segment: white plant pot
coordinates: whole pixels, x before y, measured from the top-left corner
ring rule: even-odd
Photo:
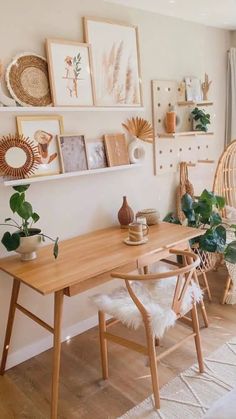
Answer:
[[[21,260],[24,261],[29,261],[34,259],[38,257],[37,256],[36,251],[39,246],[41,242],[41,235],[37,234],[35,234],[30,236],[24,237],[20,237],[20,245],[15,251],[21,255]],[[40,229],[34,229],[36,230],[40,233]]]
[[[134,137],[134,138],[131,142],[128,147],[128,150],[130,162],[135,164],[140,163],[144,160],[146,151],[144,146],[142,140],[136,137]]]

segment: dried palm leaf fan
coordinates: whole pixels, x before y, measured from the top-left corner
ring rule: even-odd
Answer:
[[[222,154],[219,160],[214,179],[213,192],[216,194],[224,197],[227,205],[231,206],[236,208],[236,140],[234,140],[225,150]]]
[[[134,118],[133,116],[132,118],[127,120],[127,122],[122,124],[123,127],[128,131],[130,135],[138,138],[146,142],[153,142],[153,129],[150,123],[146,120],[142,118],[138,117]]]
[[[30,139],[26,138],[22,135],[13,135],[9,134],[8,136],[3,136],[0,140],[0,171],[4,176],[8,176],[16,179],[25,178],[31,176],[35,171],[39,163],[39,158],[38,149]]]

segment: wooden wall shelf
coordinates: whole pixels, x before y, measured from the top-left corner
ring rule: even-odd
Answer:
[[[187,136],[198,136],[207,135],[211,135],[215,134],[213,132],[195,131],[188,131],[184,132],[168,133],[159,133],[156,138],[160,139],[163,138],[171,138]]]
[[[58,180],[66,178],[76,177],[81,176],[85,176],[102,173],[107,173],[124,170],[131,170],[136,168],[141,167],[141,164],[130,164],[128,165],[124,165],[109,167],[98,169],[89,170],[73,172],[53,175],[43,176],[37,176],[29,178],[24,179],[6,180],[5,181],[3,177],[3,182],[4,186],[15,186],[25,184],[29,184],[47,181]]]
[[[145,108],[140,106],[134,107],[123,106],[117,107],[100,107],[96,106],[78,107],[49,107],[51,106],[45,107],[20,107],[22,106],[14,107],[8,107],[0,106],[0,112],[23,113],[47,113],[70,112],[88,112],[92,111],[94,112],[105,111],[109,112],[111,111],[118,112],[125,111],[127,112],[132,111],[141,112],[145,110]]]
[[[177,102],[177,105],[180,106],[199,106],[197,107],[206,106],[212,106],[213,104],[213,102],[211,101],[203,101],[199,102],[191,101],[181,101]]]

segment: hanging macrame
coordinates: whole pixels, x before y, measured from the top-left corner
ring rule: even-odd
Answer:
[[[176,208],[177,218],[181,221],[179,222],[184,223],[186,217],[182,209],[181,201],[183,196],[187,193],[193,197],[194,197],[194,190],[193,186],[189,180],[188,177],[188,173],[187,162],[181,162],[180,165],[180,183],[177,188],[176,199]]]

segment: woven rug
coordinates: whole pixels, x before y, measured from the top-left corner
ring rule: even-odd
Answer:
[[[205,368],[205,372],[202,374],[199,373],[197,363],[182,373],[166,385],[161,388],[161,409],[158,411],[154,409],[153,400],[151,396],[119,418],[124,419],[132,418],[137,419],[181,419],[188,418],[195,419],[202,418],[215,401],[222,397],[236,386],[236,337],[229,342],[225,344],[208,357],[204,358]]]

